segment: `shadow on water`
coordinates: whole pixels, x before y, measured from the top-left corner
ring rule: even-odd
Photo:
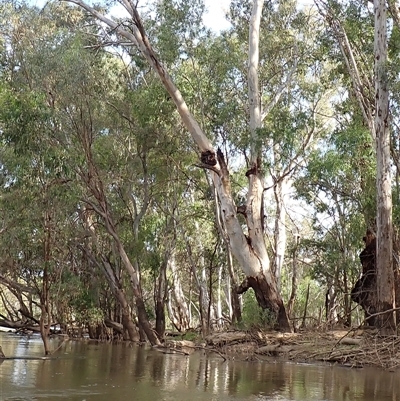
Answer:
[[[374,369],[353,369],[331,366],[283,363],[223,361],[217,355],[208,356],[200,352],[195,353],[188,357],[180,355],[166,355],[154,349],[126,344],[97,344],[71,341],[64,344],[59,353],[60,358],[53,360],[7,360],[0,364],[0,400],[23,400],[116,401],[120,400],[153,401],[273,400],[308,401],[387,401],[400,400],[400,387],[399,372],[392,373]],[[0,334],[0,342],[6,356],[41,356],[42,345],[39,337],[26,338],[7,334]]]

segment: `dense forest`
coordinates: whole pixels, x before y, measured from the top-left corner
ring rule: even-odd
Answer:
[[[49,353],[46,337],[54,331],[105,340],[122,339],[160,344],[168,332],[206,334],[231,328],[246,329],[257,327],[290,331],[304,328],[371,323],[392,334],[396,329],[395,300],[399,270],[400,138],[400,11],[394,0],[369,2],[354,0],[318,0],[307,6],[295,0],[232,0],[227,16],[231,27],[221,31],[205,26],[203,0],[120,1],[117,9],[114,3],[92,5],[76,0],[47,2],[41,9],[26,2],[9,0],[0,3],[0,325],[40,332]]]

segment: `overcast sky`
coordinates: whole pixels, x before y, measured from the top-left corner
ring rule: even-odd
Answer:
[[[205,0],[205,4],[208,11],[204,19],[205,24],[213,30],[218,31],[229,27],[229,25],[225,18],[225,14],[229,7],[230,0]]]
[[[208,10],[204,18],[204,21],[207,27],[208,27],[215,31],[219,31],[229,27],[229,23],[225,20],[225,14],[229,7],[230,0],[205,0],[206,9]],[[46,0],[28,0],[29,3],[36,6],[41,7],[48,1]],[[151,2],[151,0],[139,0],[139,5],[144,5],[148,2]],[[89,4],[99,1],[86,0]]]

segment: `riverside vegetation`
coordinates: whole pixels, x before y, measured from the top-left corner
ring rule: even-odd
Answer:
[[[204,25],[205,4],[196,0],[165,0],[153,2],[118,1],[125,13],[114,13],[113,4],[93,6],[79,0],[49,2],[41,9],[19,0],[0,3],[0,255],[0,325],[23,332],[39,332],[47,355],[53,352],[48,339],[53,333],[106,341],[146,342],[161,349],[210,347],[224,358],[238,351],[248,359],[280,354],[295,360],[319,360],[353,365],[374,364],[393,369],[399,364],[397,331],[399,286],[399,204],[400,194],[399,89],[399,13],[394,3],[375,0],[374,6],[358,1],[318,1],[307,7],[291,1],[232,0],[227,15],[231,27],[220,32]],[[167,343],[172,335],[184,341],[199,339],[193,343]]]

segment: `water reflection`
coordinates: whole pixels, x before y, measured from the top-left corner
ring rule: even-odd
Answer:
[[[338,367],[280,363],[224,361],[216,355],[208,356],[201,352],[195,353],[188,357],[180,355],[166,355],[157,350],[124,344],[113,345],[107,344],[89,344],[81,342],[68,342],[63,346],[60,359],[54,360],[6,360],[0,367],[0,395],[2,400],[55,400],[59,399],[74,401],[146,400],[174,401],[251,400],[332,401],[387,401],[400,400],[400,388],[399,373],[391,373],[374,369],[353,370]],[[6,355],[40,355],[42,351],[40,340],[36,339],[29,340],[0,334],[0,341]]]

